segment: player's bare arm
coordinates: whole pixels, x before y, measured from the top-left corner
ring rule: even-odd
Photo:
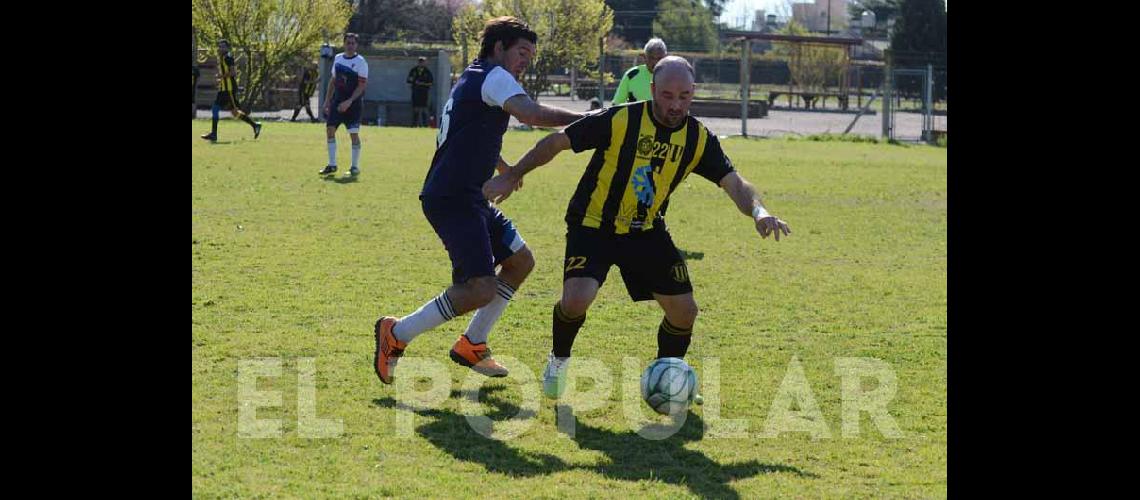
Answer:
[[[770,234],[774,234],[776,241],[780,241],[780,233],[783,232],[785,236],[790,234],[790,229],[787,223],[768,213],[763,205],[759,195],[754,186],[734,171],[724,176],[720,183],[722,188],[734,202],[741,212],[752,217],[755,223],[758,232],[762,238],[767,238]]]
[[[493,202],[500,203],[508,198],[515,189],[516,183],[521,187],[522,180],[525,175],[536,168],[548,163],[561,152],[572,147],[569,137],[563,132],[555,132],[542,139],[513,166],[507,171],[485,182],[482,189],[485,197]]]
[[[326,94],[326,98],[323,105],[323,111],[327,116],[331,111],[331,105],[335,89],[335,83],[334,79],[330,78]]]
[[[365,93],[367,82],[367,78],[360,77],[358,81],[356,88],[351,96],[347,99],[338,104],[338,110],[342,113],[346,112],[355,100],[361,97]]]
[[[524,123],[532,126],[557,127],[568,125],[581,118],[584,114],[534,102],[530,97],[524,94],[518,94],[506,100],[503,104],[503,109]]]

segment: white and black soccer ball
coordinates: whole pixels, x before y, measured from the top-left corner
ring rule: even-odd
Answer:
[[[641,395],[644,401],[656,412],[663,415],[673,415],[686,410],[697,395],[698,389],[698,381],[694,370],[681,358],[658,358],[645,369],[641,378]]]

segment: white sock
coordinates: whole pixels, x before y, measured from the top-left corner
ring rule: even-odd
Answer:
[[[351,151],[351,155],[352,161],[351,165],[353,168],[357,168],[361,147],[361,143],[352,144]]]
[[[333,166],[337,166],[336,159],[336,139],[335,138],[331,139],[328,139],[328,147],[329,165]]]
[[[427,302],[416,311],[409,315],[399,319],[393,330],[393,334],[400,342],[410,342],[417,336],[450,320],[456,316],[450,300],[447,296],[445,292]]]
[[[501,316],[513,296],[515,289],[503,280],[497,278],[497,293],[491,302],[476,311],[465,333],[472,344],[486,343],[490,330]]]

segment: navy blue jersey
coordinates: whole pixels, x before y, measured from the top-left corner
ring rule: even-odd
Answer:
[[[501,152],[502,137],[507,129],[510,116],[501,106],[507,99],[525,92],[512,75],[500,66],[477,59],[460,76],[444,108],[437,138],[437,148],[421,192],[421,198],[432,197],[483,200],[482,184],[492,176]]]
[[[335,55],[332,75],[334,82],[334,104],[346,100],[352,96],[361,80],[368,80],[368,66],[363,56],[358,54],[351,58],[345,57],[343,53]]]

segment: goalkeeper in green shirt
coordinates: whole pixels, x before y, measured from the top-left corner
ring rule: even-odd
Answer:
[[[668,55],[665,43],[659,38],[652,38],[645,44],[644,51],[645,64],[635,66],[629,69],[622,78],[613,98],[612,105],[616,105],[641,101],[652,100],[652,94],[650,88],[653,69],[656,63]]]

